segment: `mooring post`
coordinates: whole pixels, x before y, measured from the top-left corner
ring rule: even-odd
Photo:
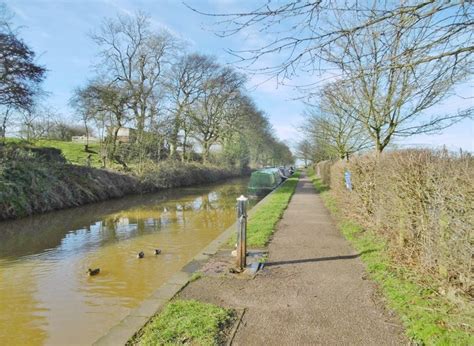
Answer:
[[[242,195],[237,199],[237,262],[237,267],[242,270],[246,267],[246,252],[247,242],[246,238],[247,226],[247,203],[249,199]]]

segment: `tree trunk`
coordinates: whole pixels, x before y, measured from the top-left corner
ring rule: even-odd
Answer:
[[[377,130],[375,134],[375,138],[376,150],[378,154],[381,154],[385,146],[384,146],[380,137],[380,130]]]
[[[206,140],[203,144],[203,153],[202,155],[203,163],[208,163],[209,152],[210,148],[210,143],[207,141]]]
[[[115,154],[117,145],[117,139],[119,130],[121,126],[119,123],[119,126],[117,126],[113,133],[113,139],[111,155],[110,154],[112,162],[114,159]]]
[[[0,133],[1,139],[3,144],[5,144],[6,140],[6,126],[5,122],[4,122],[1,127],[0,129]]]
[[[85,148],[84,148],[86,153],[87,152],[89,151],[89,130],[87,124],[87,123],[88,122],[84,121],[85,128],[86,140]]]
[[[380,141],[377,141],[376,144],[376,150],[378,154],[381,154],[383,151],[385,147]]]
[[[178,144],[178,136],[180,128],[180,110],[178,109],[175,115],[174,120],[173,130],[170,137],[170,158],[175,158]]]
[[[184,132],[183,141],[182,150],[181,161],[184,162],[186,161],[186,157],[187,151],[186,153],[187,137],[187,133],[186,131]]]

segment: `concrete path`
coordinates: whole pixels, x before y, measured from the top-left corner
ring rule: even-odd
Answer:
[[[384,308],[380,298],[376,296],[374,284],[365,278],[364,266],[356,253],[336,228],[334,223],[308,178],[303,177],[299,182],[295,193],[269,247],[269,259],[264,270],[253,281],[223,278],[204,278],[192,284],[182,292],[181,298],[194,298],[222,305],[247,309],[234,339],[233,345],[297,345],[310,344],[333,345],[384,345],[409,344],[403,334],[403,330],[396,318]]]

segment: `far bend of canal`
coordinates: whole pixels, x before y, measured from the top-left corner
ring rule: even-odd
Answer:
[[[91,344],[121,320],[134,308],[147,298],[174,273],[180,269],[236,220],[236,197],[246,193],[248,178],[240,178],[213,185],[168,190],[159,193],[134,196],[46,214],[16,221],[0,222],[0,345],[86,345]],[[100,267],[100,274],[91,278],[86,273],[88,268]],[[163,251],[158,257],[153,254],[155,247]],[[145,252],[144,259],[138,259],[136,254],[141,251]]]

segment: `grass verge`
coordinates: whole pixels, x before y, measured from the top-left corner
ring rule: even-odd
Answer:
[[[344,217],[338,207],[337,202],[325,185],[312,174],[308,172],[316,189],[320,194],[326,206],[338,221],[339,228],[346,238],[361,255],[371,279],[378,283],[389,307],[398,313],[406,329],[406,333],[415,343],[423,345],[474,345],[474,337],[469,330],[473,325],[473,314],[466,309],[438,294],[435,287],[429,285],[429,278],[420,278],[418,274],[410,268],[399,266],[391,260],[386,242],[379,236],[370,230],[365,229],[355,222]]]
[[[234,311],[230,309],[226,309],[210,304],[200,302],[193,300],[175,300],[166,305],[162,312],[151,319],[138,336],[128,343],[134,345],[171,345],[182,344],[205,345],[216,345],[221,344],[225,336],[224,332],[231,323],[234,317]]]
[[[65,158],[72,164],[81,165],[87,165],[88,161],[88,157],[90,154],[90,162],[92,167],[96,167],[98,168],[102,166],[102,163],[100,157],[100,145],[96,143],[89,144],[89,152],[84,151],[84,144],[80,143],[55,140],[39,140],[35,142],[35,146],[42,147],[50,147],[60,149]]]
[[[293,176],[288,179],[275,191],[269,196],[267,201],[254,212],[248,221],[247,236],[247,245],[255,247],[263,247],[267,245],[276,225],[281,218],[288,205],[295,190],[299,177],[300,173],[296,172]],[[235,244],[235,236],[231,241],[231,244]]]

